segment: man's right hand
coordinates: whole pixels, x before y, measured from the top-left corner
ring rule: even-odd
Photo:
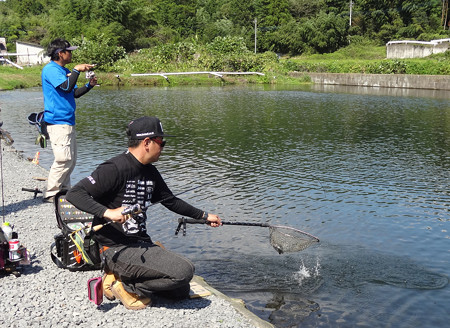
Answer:
[[[114,222],[121,223],[121,224],[125,222],[127,220],[131,218],[131,215],[123,215],[122,212],[127,208],[122,206],[123,207],[121,207],[114,209],[107,209],[103,215],[103,217],[109,219]]]
[[[74,69],[80,72],[83,72],[88,71],[96,66],[92,64],[79,64],[75,66]]]

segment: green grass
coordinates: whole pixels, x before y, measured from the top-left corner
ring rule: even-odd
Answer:
[[[304,55],[292,58],[296,60],[310,60],[314,61],[331,60],[346,60],[350,58],[358,60],[378,60],[386,58],[386,46],[378,46],[367,44],[361,44],[359,45],[349,45],[348,47],[342,48],[337,51],[333,53],[322,54]]]
[[[295,57],[281,59],[281,64],[285,66],[288,71],[312,72],[325,73],[352,73],[375,74],[408,74],[431,75],[450,75],[450,52],[430,56],[425,58],[405,59],[386,59],[386,48],[383,46],[373,46],[369,44],[362,44],[360,45],[352,45],[329,54],[322,54],[306,55]]]
[[[22,70],[17,68],[4,65],[0,65],[0,90],[9,90],[39,86],[41,85],[41,79],[40,74],[43,66],[38,66],[26,67]]]

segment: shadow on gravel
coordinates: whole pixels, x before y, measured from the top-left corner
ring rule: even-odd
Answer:
[[[37,263],[40,263],[40,261],[36,255],[31,255],[30,258],[30,264],[28,265],[20,265],[17,267],[17,271],[22,275],[29,275],[36,274],[45,269]]]
[[[9,204],[4,207],[4,211],[5,215],[6,215],[24,210],[32,206],[36,206],[43,205],[42,198],[32,198],[30,199],[26,199],[16,203]]]
[[[196,299],[191,299],[179,301],[172,301],[164,299],[157,297],[152,297],[152,306],[150,307],[165,309],[183,310],[194,309],[201,309],[206,308],[212,303],[210,300],[202,298]],[[121,303],[117,301],[112,301],[110,302],[106,301],[96,308],[98,310],[105,313],[120,305],[121,307]]]
[[[152,307],[181,310],[182,309],[198,309],[207,308],[212,303],[209,299],[203,298],[189,299],[178,301],[169,300],[161,297],[156,296],[152,298]]]
[[[113,302],[107,303],[104,302],[98,306],[97,309],[97,310],[105,313],[111,310],[121,304],[117,302]]]

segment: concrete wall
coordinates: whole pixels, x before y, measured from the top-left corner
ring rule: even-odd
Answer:
[[[369,87],[402,88],[428,89],[431,90],[450,90],[450,75],[417,75],[395,74],[350,74],[328,73],[306,73],[294,72],[290,74],[294,77],[300,77],[309,76],[313,82],[317,84],[340,85],[360,86]]]
[[[391,41],[386,44],[387,57],[388,59],[397,58],[422,58],[428,56],[432,54],[441,53],[447,51],[450,47],[450,39],[442,39],[438,40],[433,40],[429,42],[421,41]]]

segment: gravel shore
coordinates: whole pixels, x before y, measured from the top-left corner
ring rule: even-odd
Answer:
[[[35,198],[33,193],[22,191],[22,187],[45,189],[45,182],[38,179],[47,177],[48,172],[41,167],[23,159],[17,151],[1,139],[2,150],[3,220],[8,221],[13,225],[20,241],[30,252],[31,264],[20,268],[21,275],[17,277],[0,271],[0,327],[87,327],[154,327],[196,327],[271,327],[272,325],[260,319],[247,310],[239,301],[229,298],[206,284],[200,277],[196,277],[197,281],[212,292],[211,296],[175,302],[161,299],[155,300],[153,306],[139,311],[129,311],[117,301],[109,301],[105,299],[99,307],[90,302],[87,295],[87,279],[103,275],[100,271],[74,272],[58,268],[53,262],[50,256],[50,246],[59,230],[56,224],[53,204],[42,202],[42,193]]]

